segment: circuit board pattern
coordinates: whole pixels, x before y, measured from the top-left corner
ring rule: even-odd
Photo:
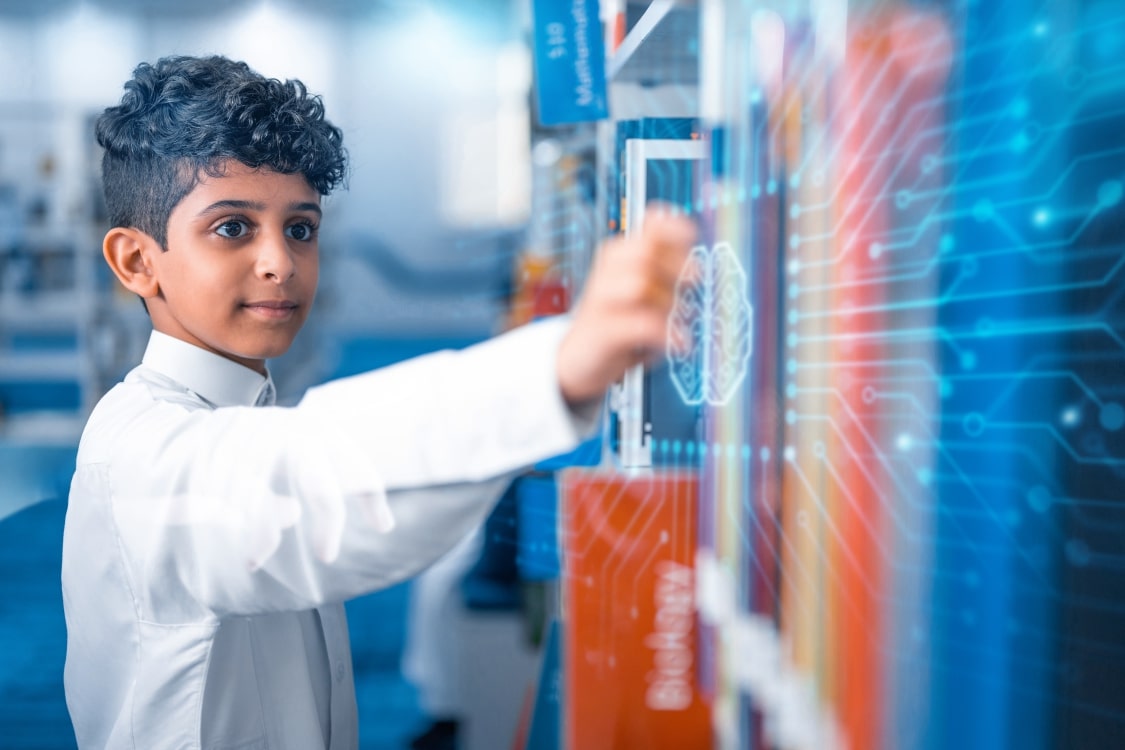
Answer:
[[[702,440],[656,442],[657,464],[698,475],[697,560],[702,634],[698,674],[713,703],[716,745],[725,748],[1028,748],[1125,747],[1125,272],[1125,5],[1104,0],[802,2],[711,0],[699,3],[700,36],[681,45],[700,57],[701,128],[710,156],[691,190],[705,248],[729,247],[748,324],[745,361],[730,392],[708,384],[712,311],[706,258],[697,253],[673,315],[668,367],[683,402],[704,404]],[[622,511],[625,491],[603,493],[603,510],[621,512],[622,539],[608,548],[657,554],[661,545],[637,546],[651,509],[672,500],[653,484],[642,509]],[[569,554],[588,563],[592,520],[572,515]],[[592,567],[608,575],[605,597],[630,602],[619,567]],[[622,188],[613,153],[599,177],[614,201]],[[676,97],[654,85],[652,113]],[[683,521],[666,527],[670,540],[689,526]],[[682,81],[653,70],[652,81]]]
[[[719,145],[701,205],[710,242],[729,242],[748,271],[754,315],[754,359],[740,398],[710,410],[704,484],[715,515],[700,537],[732,577],[741,615],[720,623],[715,665],[724,736],[745,747],[1108,747],[1125,742],[1125,409],[1123,401],[1125,266],[1125,6],[1107,2],[849,3],[845,14],[832,16],[824,3],[723,2],[721,116],[708,134]],[[792,685],[800,699],[768,703],[749,689],[738,663],[756,656],[730,648],[750,624],[773,623],[778,684]]]

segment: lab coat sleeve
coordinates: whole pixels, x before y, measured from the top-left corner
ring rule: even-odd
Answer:
[[[294,408],[234,408],[190,412],[167,402],[142,411],[129,431],[149,438],[133,448],[111,477],[114,514],[142,617],[165,623],[193,619],[196,604],[219,616],[302,609],[351,598],[410,576],[442,554],[484,518],[512,473],[540,459],[569,450],[593,428],[593,414],[573,414],[558,392],[554,358],[565,324],[560,319],[521,329],[460,352],[444,352],[315,388]]]

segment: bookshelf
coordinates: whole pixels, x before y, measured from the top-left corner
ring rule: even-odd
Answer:
[[[698,53],[699,11],[698,3],[691,0],[654,0],[628,32],[620,45],[607,61],[607,79],[616,83],[631,82],[648,86],[670,84],[697,84],[699,79]]]

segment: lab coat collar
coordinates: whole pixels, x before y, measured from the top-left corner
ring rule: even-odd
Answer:
[[[151,335],[142,361],[145,366],[166,376],[187,388],[216,407],[237,406],[252,406],[273,401],[274,387],[271,375],[264,376],[242,365],[189,343],[154,330]]]

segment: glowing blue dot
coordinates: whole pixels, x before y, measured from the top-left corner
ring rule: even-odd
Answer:
[[[927,468],[922,468],[915,474],[920,484],[924,486],[929,486],[932,480],[932,471]]]
[[[977,437],[982,434],[985,426],[985,422],[983,416],[976,412],[972,412],[963,417],[962,424],[965,433],[971,437]]]
[[[794,299],[798,297],[800,293],[800,287],[798,283],[794,283],[789,286],[788,292],[788,296]]]
[[[785,416],[785,420],[787,424],[792,425],[797,421],[797,416],[795,410],[787,410]]]
[[[875,242],[870,245],[868,251],[869,257],[872,259],[877,259],[881,255],[883,247],[882,247],[881,243]]]
[[[692,441],[687,441],[685,445],[686,452],[689,456],[694,455],[695,451],[695,443]]]
[[[751,448],[749,444],[743,444],[741,447],[741,455],[743,460],[749,460],[751,452]]]
[[[678,440],[674,440],[672,444],[672,449],[674,454],[679,454],[681,450],[681,442]]]
[[[759,184],[754,184],[751,188],[751,195],[752,199],[758,199],[761,194],[761,188]]]
[[[1104,429],[1115,432],[1121,429],[1125,424],[1125,410],[1119,403],[1111,402],[1106,404],[1101,408],[1100,415],[1100,423]]]
[[[963,370],[971,370],[975,369],[977,362],[977,358],[975,352],[969,351],[965,351],[960,356],[960,363]]]
[[[801,239],[799,234],[795,233],[790,236],[789,241],[789,245],[791,249],[795,249],[799,247]]]
[[[1073,406],[1065,408],[1060,416],[1060,420],[1063,425],[1067,427],[1074,427],[1080,422],[1081,413],[1079,409]]]
[[[790,309],[787,315],[788,322],[792,325],[794,325],[798,323],[800,317],[799,310],[795,309]]]
[[[993,207],[990,199],[979,199],[974,205],[972,210],[974,218],[980,222],[984,222],[990,219],[993,214]]]
[[[795,347],[799,343],[799,338],[798,334],[794,332],[790,332],[787,336],[787,346],[791,348]]]
[[[784,456],[785,460],[792,462],[796,457],[796,452],[794,446],[787,446],[784,450]]]
[[[1030,145],[1030,139],[1026,131],[1019,131],[1012,139],[1010,145],[1011,150],[1016,154],[1025,152]]]
[[[941,253],[951,253],[955,247],[955,241],[953,236],[949,234],[944,234],[939,241],[939,249]]]
[[[912,438],[909,434],[903,433],[898,436],[896,440],[896,446],[899,450],[904,452],[909,450],[912,446]]]
[[[1049,210],[1045,208],[1039,208],[1034,213],[1032,217],[1032,221],[1034,225],[1041,228],[1047,226],[1051,220],[1051,214]]]
[[[1048,489],[1042,485],[1037,485],[1029,490],[1026,496],[1029,506],[1035,511],[1039,513],[1045,513],[1050,507],[1052,502],[1052,498]]]
[[[786,387],[786,393],[787,397],[791,399],[796,397],[797,393],[797,386],[793,383],[789,383]]]
[[[664,454],[668,453],[669,449],[669,441],[666,439],[662,439],[659,443],[659,451]]]
[[[760,460],[763,462],[767,462],[771,456],[771,452],[768,446],[764,446],[760,449],[759,454]]]
[[[1065,546],[1066,557],[1071,564],[1077,567],[1083,567],[1089,564],[1091,557],[1091,553],[1089,547],[1084,541],[1077,539],[1072,539],[1067,542]]]
[[[762,93],[760,89],[752,89],[750,93],[750,102],[755,103],[759,102],[762,98]]]
[[[939,382],[939,394],[941,398],[946,399],[952,396],[954,392],[954,386],[950,379],[942,378]]]
[[[798,369],[798,365],[796,360],[791,358],[787,360],[786,367],[787,372],[791,374],[795,373]]]
[[[795,219],[799,217],[801,209],[798,204],[794,203],[790,209],[790,216]]]
[[[1044,22],[1040,21],[1033,26],[1033,34],[1037,37],[1041,38],[1046,36],[1048,32],[1048,24]]]
[[[794,173],[790,178],[789,183],[792,188],[798,188],[801,183],[801,177],[800,173]]]
[[[1104,208],[1113,206],[1121,201],[1123,193],[1122,183],[1117,180],[1109,180],[1099,185],[1098,196],[1098,202],[1100,207]]]
[[[1030,109],[1028,101],[1024,98],[1021,97],[1014,100],[1011,105],[1010,110],[1012,117],[1019,119],[1026,117]]]
[[[771,195],[775,194],[777,190],[777,183],[775,179],[770,179],[767,183],[766,188],[766,192]]]
[[[800,271],[801,265],[799,259],[794,259],[789,262],[788,267],[788,271],[791,275],[795,275]]]

